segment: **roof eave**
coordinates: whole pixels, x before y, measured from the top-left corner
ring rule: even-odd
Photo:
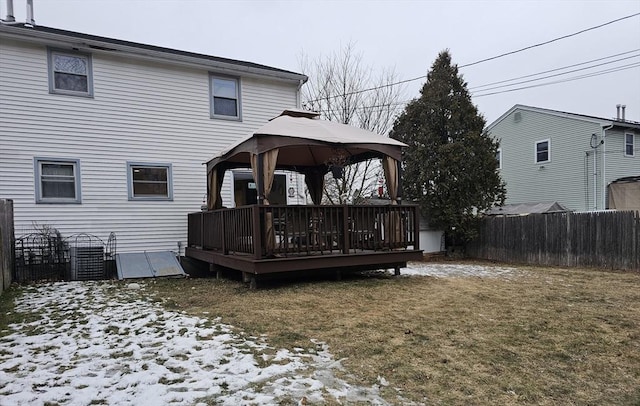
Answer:
[[[132,42],[115,40],[113,41],[90,38],[82,38],[77,36],[54,32],[39,31],[16,25],[0,24],[0,33],[6,37],[50,46],[67,47],[87,52],[110,54],[118,54],[136,58],[156,61],[160,60],[177,65],[203,68],[221,73],[238,74],[245,76],[264,77],[296,83],[305,83],[308,79],[307,75],[281,70],[248,66],[244,66],[242,60],[235,64],[231,59],[229,62],[213,60],[209,56],[192,53],[188,55],[180,54],[178,50],[138,44]],[[117,42],[128,42],[123,44]]]

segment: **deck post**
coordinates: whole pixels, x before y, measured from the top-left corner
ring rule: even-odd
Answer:
[[[402,163],[401,159],[396,161],[397,167],[398,178],[397,195],[397,203],[400,205],[402,202],[402,198],[403,192],[402,187],[403,189],[402,180]]]
[[[394,269],[394,274],[395,276],[399,276],[401,275],[400,270],[400,266],[395,266]]]
[[[221,243],[222,253],[226,256],[229,252],[227,248],[226,239],[226,227],[225,212],[221,212],[220,215],[222,220],[221,223]]]
[[[256,205],[252,206],[253,238],[253,244],[254,258],[258,260],[262,258],[262,228],[260,212],[260,207],[262,206]]]
[[[201,212],[199,217],[200,219],[200,245],[204,250],[205,248],[205,243],[204,239],[205,231],[205,225],[204,227],[205,222],[204,220],[206,212]]]
[[[349,254],[350,249],[349,242],[350,238],[349,227],[349,212],[348,207],[345,203],[343,206],[343,233],[342,231],[343,237],[343,254]]]
[[[412,209],[414,218],[414,250],[419,250],[420,248],[420,211],[418,206],[414,206]]]
[[[264,180],[263,182],[264,176],[264,166],[263,162],[264,160],[264,156],[262,153],[258,153],[257,158],[257,179],[255,179],[256,183],[256,187],[258,196],[258,204],[264,204],[265,195]]]

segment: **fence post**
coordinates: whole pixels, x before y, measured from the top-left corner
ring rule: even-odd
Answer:
[[[10,286],[12,282],[12,277],[14,266],[14,245],[15,237],[14,232],[13,209],[13,201],[9,199],[0,199],[0,294]]]

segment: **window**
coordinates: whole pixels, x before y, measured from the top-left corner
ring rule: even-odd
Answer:
[[[48,50],[49,66],[49,87],[51,93],[55,93],[86,96],[93,96],[91,55],[87,54],[55,50]]]
[[[211,112],[212,117],[217,118],[231,119],[240,120],[240,103],[239,80],[235,78],[215,76],[211,76],[211,85],[210,83],[212,97]]]
[[[535,162],[538,163],[550,162],[550,140],[543,140],[535,143]]]
[[[498,169],[502,169],[502,152],[501,148],[498,148],[496,152],[496,158],[497,164]]]
[[[625,155],[628,156],[634,156],[634,134],[631,134],[627,133],[626,135],[625,133]]]
[[[128,169],[128,196],[129,200],[173,200],[172,189],[172,168],[171,164],[161,164],[131,163],[127,163]]]
[[[80,164],[78,160],[41,158],[35,158],[35,181],[36,203],[81,203],[80,188]]]

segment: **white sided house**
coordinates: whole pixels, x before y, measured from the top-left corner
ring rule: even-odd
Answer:
[[[299,89],[308,78],[304,75],[258,64],[210,56],[27,24],[1,22],[0,27],[0,198],[13,200],[16,238],[43,226],[55,227],[64,236],[80,233],[93,234],[105,241],[112,231],[117,235],[117,252],[176,250],[187,243],[187,213],[199,211],[206,195],[206,162],[217,153],[290,107],[299,106]],[[255,188],[249,170],[228,172],[222,193],[226,206],[255,203]],[[281,173],[274,181],[272,203],[306,203],[302,186],[295,174]]]
[[[515,105],[489,126],[487,130],[491,136],[499,141],[498,159],[501,176],[506,183],[507,195],[506,204],[556,202],[571,210],[586,211],[619,208],[610,200],[608,191],[612,185],[629,178],[640,178],[640,122],[626,120],[624,106],[618,106],[616,118],[603,118],[521,105]]]

